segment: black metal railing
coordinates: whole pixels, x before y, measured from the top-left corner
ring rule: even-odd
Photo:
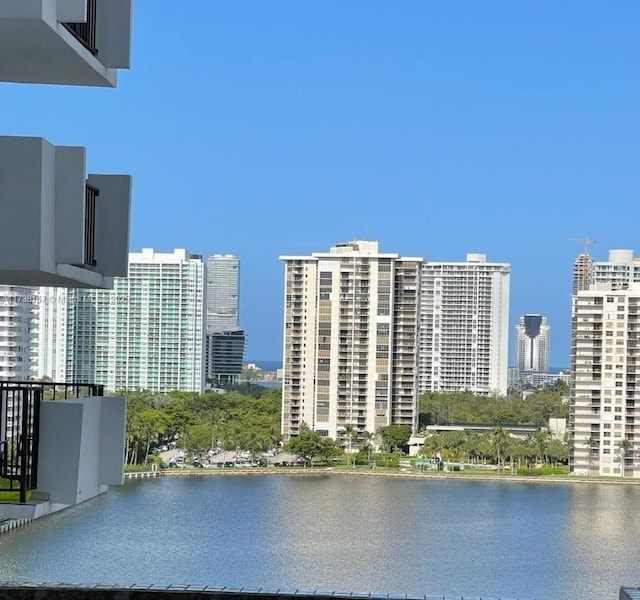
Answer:
[[[19,502],[23,503],[27,502],[27,492],[36,488],[37,482],[39,410],[43,391],[36,387],[22,386],[6,386],[0,382],[0,490],[7,491],[17,491]]]
[[[93,55],[98,55],[98,50],[96,46],[96,24],[97,0],[87,0],[87,11],[86,22],[80,23],[62,23]]]
[[[0,381],[0,491],[11,491],[18,492],[19,503],[25,503],[27,499],[27,492],[37,488],[37,476],[40,426],[40,406],[42,401],[47,401],[77,398],[88,396],[104,396],[104,386],[92,384],[22,381]]]
[[[84,265],[95,266],[97,263],[95,255],[95,240],[96,218],[96,200],[100,193],[98,189],[92,186],[87,183],[85,195],[85,213],[84,236]]]

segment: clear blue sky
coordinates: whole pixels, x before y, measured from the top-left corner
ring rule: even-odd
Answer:
[[[551,365],[568,364],[571,265],[582,246],[566,238],[588,236],[597,240],[591,254],[604,259],[609,248],[633,248],[640,254],[639,226],[640,196],[640,4],[637,0],[346,0],[137,0],[134,11],[132,70],[120,74],[117,90],[0,84],[1,133],[44,136],[54,143],[87,146],[90,171],[131,173],[134,177],[131,249],[185,247],[195,253],[235,253],[242,260],[241,321],[248,333],[248,359],[279,359],[281,350],[283,268],[277,256],[327,250],[335,242],[357,238],[378,240],[382,250],[437,260],[463,260],[467,252],[485,252],[490,260],[511,262],[511,341],[517,316],[529,311],[547,314],[552,329]]]

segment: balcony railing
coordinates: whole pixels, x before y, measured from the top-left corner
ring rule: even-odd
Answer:
[[[96,215],[96,200],[99,195],[99,190],[91,185],[86,184],[85,207],[84,245],[84,265],[95,266],[97,263],[95,255],[95,237]]]
[[[97,0],[87,0],[87,15],[86,22],[82,23],[62,23],[93,55],[98,55],[98,50],[96,46],[96,24]]]
[[[41,389],[34,387],[15,385],[7,387],[0,382],[0,490],[18,492],[18,499],[20,503],[26,503],[28,490],[36,489],[37,481],[39,408],[42,396]]]
[[[0,491],[17,491],[19,503],[26,503],[28,491],[37,489],[37,475],[40,421],[40,405],[43,400],[57,400],[75,398],[86,396],[104,396],[104,386],[92,384],[21,381],[0,381]]]

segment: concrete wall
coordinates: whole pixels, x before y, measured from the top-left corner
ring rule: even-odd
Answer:
[[[124,398],[98,397],[90,397],[78,399],[43,403],[41,407],[41,425],[38,472],[38,491],[48,494],[53,508],[58,509],[66,505],[73,505],[93,497],[106,490],[105,485],[122,483],[126,404]]]
[[[40,264],[41,224],[42,206],[52,199],[44,191],[47,182],[43,182],[43,175],[51,175],[50,155],[45,156],[45,147],[49,145],[41,138],[14,137],[0,136],[0,204],[3,208],[0,223],[0,269],[26,269]]]
[[[84,257],[84,228],[78,225],[80,217],[85,214],[85,171],[86,153],[84,148],[78,147],[56,147],[55,152],[56,175],[55,182],[55,237],[55,257],[56,263],[73,264],[82,264]]]
[[[131,25],[132,5],[130,0],[98,0],[96,26],[96,45],[98,49],[98,59],[108,68],[130,68]]]
[[[97,263],[95,270],[109,277],[128,276],[129,233],[132,178],[127,175],[100,175],[90,174],[87,180],[89,184],[99,189],[100,193],[97,199],[96,208],[95,254]]]
[[[101,400],[100,433],[98,475],[98,482],[102,485],[122,485],[124,481],[124,471],[123,467],[125,456],[126,414],[126,399],[122,397],[106,397]]]

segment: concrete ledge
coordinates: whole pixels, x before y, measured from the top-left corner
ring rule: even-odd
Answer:
[[[33,499],[24,504],[16,502],[0,502],[0,517],[12,519],[24,519],[29,520],[41,517],[51,512],[51,506],[49,500],[35,500]]]
[[[200,600],[204,598],[211,600],[328,600],[344,599],[361,600],[367,599],[376,600],[456,600],[450,597],[427,595],[417,595],[363,593],[344,591],[321,591],[290,589],[261,589],[220,587],[201,585],[178,585],[162,586],[150,584],[112,584],[104,583],[84,586],[76,584],[60,583],[22,583],[0,582],[0,600],[158,600],[162,599],[191,600]],[[637,596],[621,596],[621,600],[636,600]],[[492,597],[491,600],[500,600]]]

